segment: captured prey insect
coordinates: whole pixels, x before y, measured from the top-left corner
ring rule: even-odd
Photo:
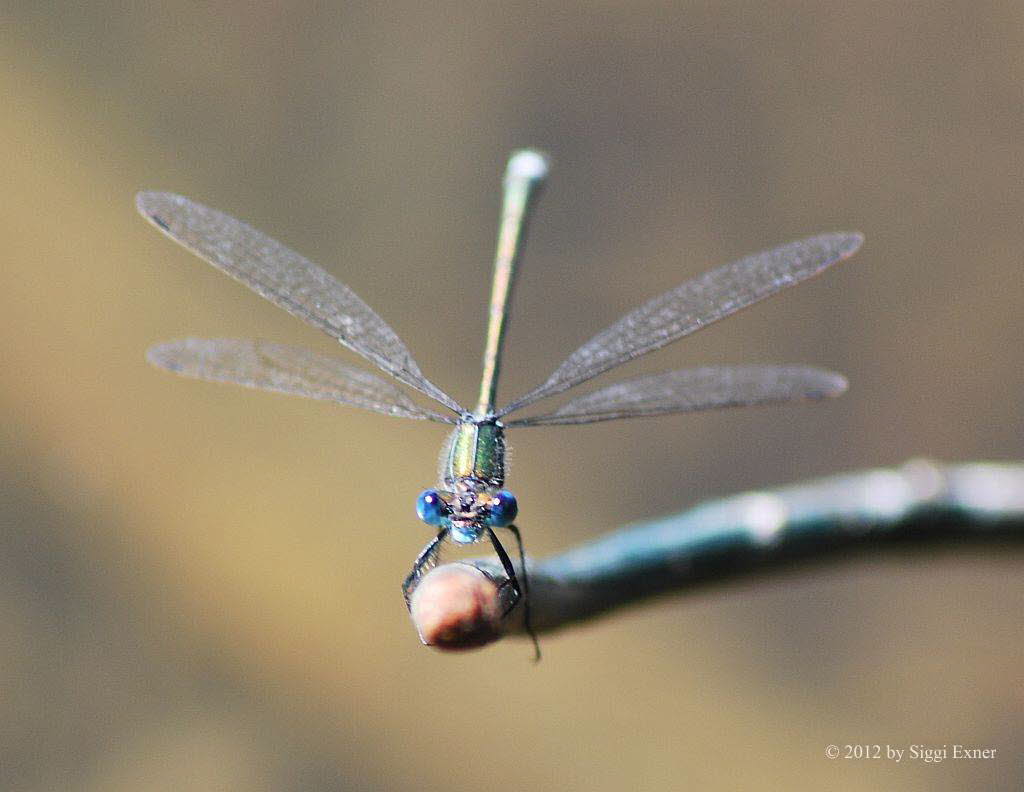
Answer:
[[[846,389],[846,379],[835,373],[802,366],[742,365],[686,369],[628,379],[571,399],[551,412],[509,420],[508,416],[543,399],[558,395],[611,369],[672,342],[802,280],[853,254],[863,241],[858,233],[828,233],[790,243],[719,267],[641,305],[579,347],[541,385],[498,409],[495,402],[510,298],[528,216],[548,171],[547,157],[532,149],[513,153],[506,169],[479,398],[475,410],[467,410],[425,377],[398,335],[357,295],[317,265],[238,220],[177,195],[146,191],[137,196],[138,211],[168,236],[273,303],[323,331],[397,380],[445,407],[443,414],[417,404],[401,389],[365,370],[308,350],[259,341],[187,339],[153,346],[147,354],[151,363],[183,375],[337,402],[395,416],[452,424],[438,486],[421,492],[415,504],[418,517],[439,531],[420,554],[402,587],[407,604],[422,575],[434,565],[445,539],[463,545],[485,540],[492,544],[505,571],[509,611],[522,599],[526,625],[529,630],[529,595],[515,496],[505,488],[505,428],[584,423],[724,407],[815,400],[840,394]],[[507,528],[517,541],[524,583],[495,533],[495,528]]]

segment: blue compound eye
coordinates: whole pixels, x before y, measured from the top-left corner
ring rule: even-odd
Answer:
[[[514,495],[506,490],[499,490],[494,496],[489,507],[489,512],[486,520],[487,524],[496,527],[503,527],[512,523],[516,518],[518,511],[517,501]]]
[[[438,491],[434,489],[427,489],[419,495],[416,502],[416,511],[419,518],[428,525],[441,526],[447,518],[450,510]]]

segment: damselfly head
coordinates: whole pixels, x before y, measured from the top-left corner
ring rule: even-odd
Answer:
[[[477,482],[460,481],[456,492],[428,489],[419,494],[416,503],[417,516],[425,523],[435,527],[447,527],[450,531],[451,539],[457,543],[471,543],[480,539],[488,527],[506,527],[514,521],[518,512],[517,498],[509,490],[488,488]]]
[[[488,506],[486,521],[489,526],[496,527],[505,527],[514,522],[518,512],[517,498],[509,490],[500,490],[494,493]]]
[[[427,489],[418,496],[416,503],[416,511],[419,518],[428,525],[439,527],[447,523],[452,511],[448,501],[444,496],[452,497],[452,493],[443,493],[435,489]]]

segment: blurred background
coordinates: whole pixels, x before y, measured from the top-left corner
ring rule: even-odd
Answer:
[[[451,657],[421,647],[406,615],[398,585],[430,532],[413,516],[414,495],[433,482],[444,428],[279,396],[178,379],[146,366],[148,344],[185,336],[262,337],[354,357],[160,236],[134,213],[133,194],[143,188],[177,191],[243,219],[317,261],[350,285],[406,338],[427,375],[465,402],[475,396],[502,170],[511,148],[534,144],[551,152],[554,172],[535,219],[515,301],[502,394],[508,399],[533,386],[584,339],[639,303],[714,265],[818,231],[858,228],[868,239],[860,254],[825,275],[627,368],[621,375],[715,362],[798,362],[838,369],[852,380],[848,395],[832,403],[515,432],[511,475],[530,552],[543,556],[630,521],[668,514],[710,497],[926,455],[945,461],[1022,458],[1024,176],[1024,6],[1017,2],[527,3],[68,3],[10,0],[0,27],[0,146],[4,149],[0,309],[0,788],[15,790],[208,790],[745,789],[943,790],[1020,788],[1024,714],[1021,555],[977,552],[880,559],[659,602],[547,638],[539,667],[523,640]],[[851,742],[997,747],[996,760],[934,764],[826,760],[824,746]]]

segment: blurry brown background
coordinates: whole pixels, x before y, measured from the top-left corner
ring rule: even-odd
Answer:
[[[628,368],[626,374],[708,362],[804,362],[848,374],[851,392],[836,403],[517,432],[512,475],[530,551],[545,554],[632,520],[665,514],[718,494],[926,455],[949,461],[1024,457],[1022,313],[1024,228],[1024,7],[1018,2],[902,3],[342,3],[63,3],[11,0],[0,27],[2,181],[0,325],[0,788],[6,790],[1019,789],[1024,712],[1021,556],[976,553],[879,560],[660,603],[545,639],[546,661],[534,667],[526,643],[507,642],[478,653],[446,657],[419,646],[397,588],[429,531],[413,517],[413,497],[432,482],[443,428],[175,378],[145,365],[147,344],[184,335],[262,337],[331,351],[338,347],[167,241],[134,214],[136,189],[173,189],[242,218],[323,264],[355,289],[408,339],[425,372],[463,401],[475,394],[501,171],[510,148],[536,144],[552,153],[554,174],[535,221],[516,299],[503,393],[508,398],[539,382],[566,353],[624,311],[712,265],[820,230],[862,229],[868,241],[860,254],[828,274]],[[823,747],[847,742],[997,747],[996,760],[940,764],[826,760]]]

